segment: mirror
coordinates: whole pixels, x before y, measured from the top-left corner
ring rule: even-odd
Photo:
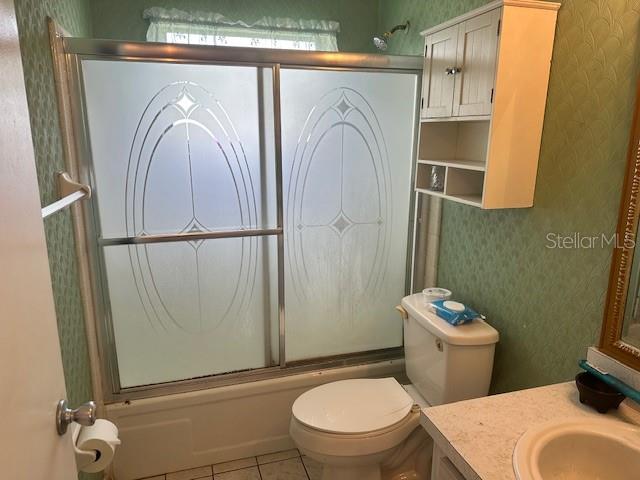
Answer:
[[[639,87],[630,138],[627,167],[622,192],[622,198],[614,248],[604,322],[600,342],[600,350],[612,357],[640,371],[640,247],[635,251],[640,203],[640,89]]]
[[[621,341],[640,349],[640,251],[636,256],[634,253],[630,274],[629,285],[625,304],[622,324]]]

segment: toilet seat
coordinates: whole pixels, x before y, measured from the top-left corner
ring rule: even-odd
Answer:
[[[422,476],[416,477],[415,472],[428,469],[428,461],[420,461],[423,468],[415,469],[414,459],[424,456],[416,452],[421,449],[429,456],[432,449],[428,435],[420,426],[421,410],[416,401],[394,378],[364,379],[339,381],[317,387],[300,396],[293,405],[289,433],[299,450],[323,465],[323,480],[380,480],[383,467],[388,472],[408,472],[411,478],[429,478]]]
[[[370,432],[349,434],[327,432],[309,427],[292,416],[290,424],[290,434],[301,451],[317,459],[317,455],[348,458],[356,456],[366,456],[379,454],[399,446],[419,425],[420,409],[410,409],[408,414],[398,422],[388,427]]]
[[[294,403],[292,409],[293,416],[298,422],[311,429],[323,432],[342,435],[366,434],[386,429],[402,421],[411,411],[414,400],[394,378],[384,378],[380,379],[355,379],[333,382],[311,389],[300,396]]]

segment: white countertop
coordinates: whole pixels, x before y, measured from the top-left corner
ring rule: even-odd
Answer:
[[[464,476],[468,480],[514,480],[515,476],[512,465],[512,455],[515,445],[522,434],[531,427],[550,420],[584,416],[601,416],[594,410],[580,403],[574,382],[570,382],[486,397],[433,407],[424,408],[421,423],[443,452]],[[634,423],[640,423],[640,414],[624,402],[618,411],[612,411],[606,415],[625,419]]]

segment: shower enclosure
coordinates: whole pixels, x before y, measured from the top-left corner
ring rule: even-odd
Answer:
[[[398,357],[402,347],[402,325],[393,309],[411,285],[414,203],[412,194],[420,59],[412,57],[191,46],[64,38],[64,48],[70,77],[80,177],[94,189],[84,215],[106,399],[134,398],[289,374],[308,369]]]

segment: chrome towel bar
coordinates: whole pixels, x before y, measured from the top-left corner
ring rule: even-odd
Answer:
[[[173,242],[195,241],[199,240],[231,238],[271,236],[280,235],[284,232],[282,228],[278,227],[277,228],[261,229],[248,229],[211,231],[185,232],[179,233],[142,235],[129,237],[107,238],[100,238],[98,243],[102,246],[127,245],[147,244]]]
[[[58,191],[60,199],[47,206],[42,209],[42,217],[43,219],[65,208],[75,202],[81,199],[91,197],[91,188],[87,185],[86,185],[73,181],[67,172],[58,172],[57,174]]]

